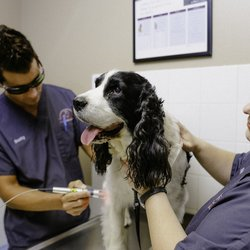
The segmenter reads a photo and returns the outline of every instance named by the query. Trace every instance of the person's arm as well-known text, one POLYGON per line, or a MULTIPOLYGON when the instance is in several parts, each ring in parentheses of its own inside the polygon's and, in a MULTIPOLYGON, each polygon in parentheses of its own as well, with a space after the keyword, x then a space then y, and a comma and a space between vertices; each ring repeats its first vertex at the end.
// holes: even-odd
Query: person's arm
MULTIPOLYGON (((18 196, 7 204, 8 207, 15 209, 27 211, 42 211, 59 210, 63 210, 68 213, 74 216, 78 215, 84 211, 87 207, 89 203, 89 199, 88 194, 84 192, 76 193, 71 193, 64 195, 38 191, 28 192, 22 195, 18 196)), ((4 202, 23 192, 29 191, 30 189, 20 185, 17 180, 16 176, 0 176, 0 196, 4 202)), ((70 182, 69 187, 79 187, 81 181, 70 182)))
POLYGON ((176 244, 185 238, 186 234, 178 220, 173 210, 165 193, 161 192, 153 195, 146 200, 145 205, 146 212, 147 216, 150 235, 153 250, 174 250, 176 244))
POLYGON ((235 153, 218 148, 195 136, 188 131, 183 125, 179 123, 180 130, 180 134, 183 142, 183 148, 185 151, 192 152, 201 165, 207 170, 209 174, 213 177, 219 182, 224 185, 229 182, 232 168, 233 161, 235 157, 235 153))

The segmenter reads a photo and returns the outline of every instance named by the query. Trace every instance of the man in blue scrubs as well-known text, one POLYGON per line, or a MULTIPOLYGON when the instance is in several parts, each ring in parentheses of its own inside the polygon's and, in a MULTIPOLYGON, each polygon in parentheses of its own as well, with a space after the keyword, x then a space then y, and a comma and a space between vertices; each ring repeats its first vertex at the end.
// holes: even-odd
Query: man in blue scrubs
MULTIPOLYGON (((78 157, 78 147, 81 146, 80 135, 86 127, 75 119, 72 112, 72 101, 75 96, 72 91, 62 88, 47 84, 42 84, 45 74, 43 66, 31 45, 24 35, 13 29, 0 24, 0 86, 5 90, 0 96, 0 198, 7 201, 16 195, 32 189, 52 188, 53 186, 66 187, 80 187, 84 180, 78 157)), ((65 195, 39 191, 34 191, 19 196, 8 203, 6 208, 4 221, 6 233, 10 249, 26 249, 55 235, 65 231, 88 220, 89 216, 89 199, 86 193, 71 193, 65 195)), ((90 155, 90 148, 84 147, 85 151, 90 155)))

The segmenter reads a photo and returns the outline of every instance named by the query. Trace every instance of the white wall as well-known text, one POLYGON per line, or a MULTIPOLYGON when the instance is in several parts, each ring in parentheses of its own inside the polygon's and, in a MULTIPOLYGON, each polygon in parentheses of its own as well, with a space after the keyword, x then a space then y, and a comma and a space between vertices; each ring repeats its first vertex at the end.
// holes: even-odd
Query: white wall
MULTIPOLYGON (((250 75, 250 64, 246 65, 236 65, 213 67, 168 70, 146 71, 139 72, 147 78, 151 83, 155 85, 159 96, 165 100, 164 104, 167 110, 171 113, 196 135, 222 148, 235 152, 245 152, 250 150, 249 143, 245 137, 247 117, 242 110, 243 106, 250 101, 250 93, 249 89, 250 75)), ((187 212, 194 213, 213 195, 223 187, 210 177, 206 171, 202 168, 194 157, 191 158, 191 168, 188 174, 188 187, 190 194, 190 198, 187 208, 187 212)))

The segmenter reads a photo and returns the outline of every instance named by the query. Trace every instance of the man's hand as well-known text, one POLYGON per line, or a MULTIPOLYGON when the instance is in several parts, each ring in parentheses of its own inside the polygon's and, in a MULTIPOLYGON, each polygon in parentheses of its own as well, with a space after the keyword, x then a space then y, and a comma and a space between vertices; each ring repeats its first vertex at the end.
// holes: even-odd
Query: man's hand
MULTIPOLYGON (((62 196, 61 198, 63 210, 65 210, 65 212, 73 216, 77 216, 79 215, 88 207, 89 203, 89 195, 87 191, 82 191, 84 192, 76 192, 68 193, 62 196)), ((86 188, 86 185, 82 182, 80 180, 76 180, 69 183, 68 187, 71 188, 86 188)))

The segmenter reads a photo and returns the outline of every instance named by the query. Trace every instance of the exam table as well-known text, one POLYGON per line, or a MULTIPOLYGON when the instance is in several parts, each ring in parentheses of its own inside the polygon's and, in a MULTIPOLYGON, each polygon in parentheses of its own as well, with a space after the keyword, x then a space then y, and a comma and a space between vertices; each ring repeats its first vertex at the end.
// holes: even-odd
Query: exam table
MULTIPOLYGON (((70 250, 105 250, 103 246, 102 240, 101 229, 101 219, 100 215, 97 215, 89 220, 89 221, 52 238, 41 243, 29 249, 30 250, 70 250)), ((140 222, 140 228, 141 242, 142 250, 146 250, 150 248, 151 245, 150 240, 145 211, 141 209, 140 222)), ((133 222, 131 226, 128 229, 128 240, 129 250, 139 250, 135 224, 133 213, 133 210, 131 214, 133 222)))

